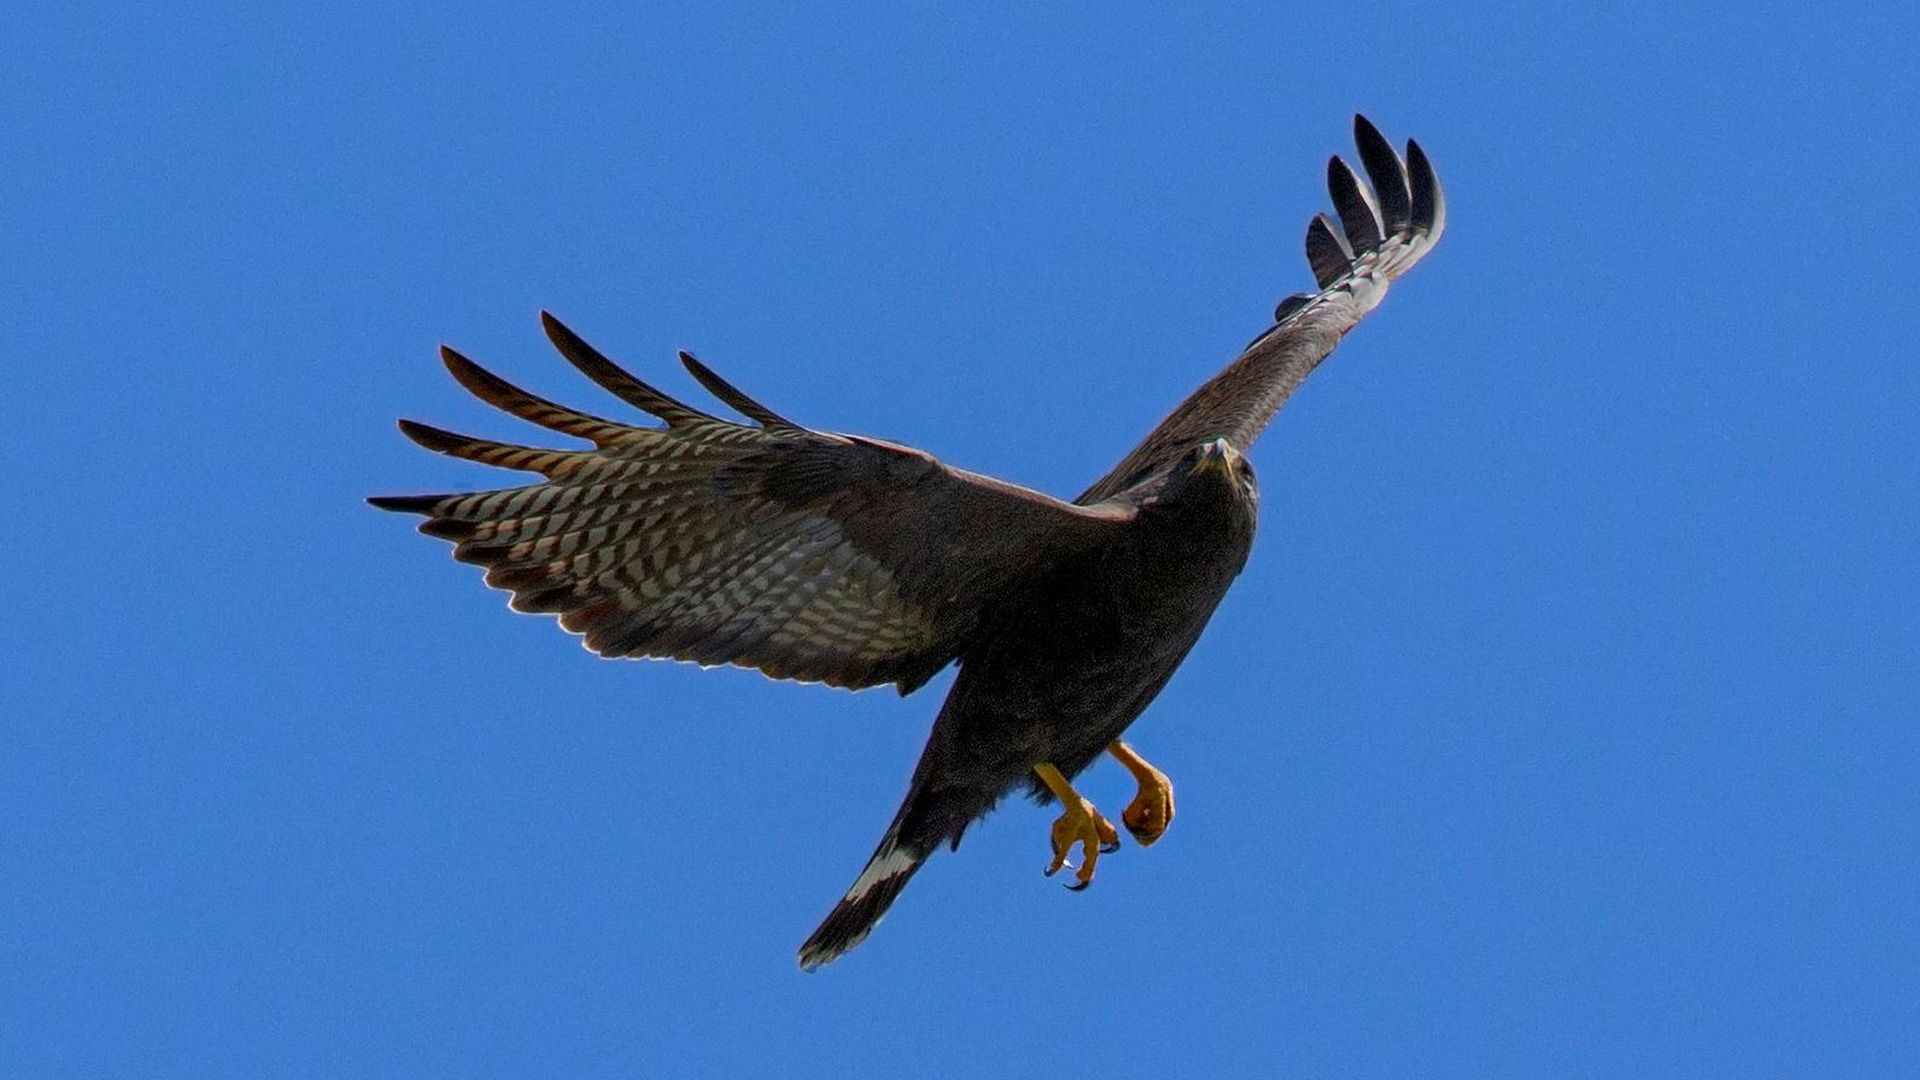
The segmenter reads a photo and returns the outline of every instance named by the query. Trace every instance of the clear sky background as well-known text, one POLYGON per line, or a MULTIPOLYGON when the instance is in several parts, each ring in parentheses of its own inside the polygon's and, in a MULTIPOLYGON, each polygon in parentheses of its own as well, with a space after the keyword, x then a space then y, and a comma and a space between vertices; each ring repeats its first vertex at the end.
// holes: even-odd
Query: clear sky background
MULTIPOLYGON (((115 5, 15 16, 0 90, 0 454, 8 497, 0 538, 0 1074, 8 1077, 965 1076, 1912 1076, 1920 1066, 1920 357, 1914 268, 1918 19, 1892 5, 1617 5, 1574 16, 1367 3, 1166 10, 1111 3, 958 14, 950 4, 627 11, 521 4, 407 14, 383 6, 115 5), (433 356, 446 340, 536 391, 595 410, 620 410, 546 348, 534 315, 546 306, 643 375, 691 393, 671 354, 682 346, 801 422, 911 442, 956 463, 1070 497, 1265 325, 1274 300, 1311 282, 1299 241, 1356 109, 1429 149, 1451 196, 1447 238, 1316 375, 1255 449, 1264 513, 1254 558, 1201 644, 1132 736, 1178 783, 1180 818, 1160 846, 1113 855, 1085 895, 1041 878, 1050 812, 1011 802, 925 871, 862 950, 807 977, 792 952, 856 873, 892 813, 949 676, 911 698, 773 683, 746 671, 598 661, 362 496, 491 486, 488 471, 419 452, 392 428, 399 414, 516 440, 535 433, 464 396, 433 356)), ((1132 785, 1108 762, 1083 787, 1116 813, 1132 785)))

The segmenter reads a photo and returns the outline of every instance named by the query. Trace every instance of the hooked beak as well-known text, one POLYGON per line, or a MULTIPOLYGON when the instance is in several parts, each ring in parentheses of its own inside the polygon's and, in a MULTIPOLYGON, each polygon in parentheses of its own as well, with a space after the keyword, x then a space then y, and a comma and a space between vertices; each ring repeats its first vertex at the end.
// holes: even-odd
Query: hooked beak
POLYGON ((1201 457, 1197 471, 1212 471, 1230 479, 1234 476, 1234 463, 1241 455, 1225 438, 1218 438, 1202 446, 1201 457))

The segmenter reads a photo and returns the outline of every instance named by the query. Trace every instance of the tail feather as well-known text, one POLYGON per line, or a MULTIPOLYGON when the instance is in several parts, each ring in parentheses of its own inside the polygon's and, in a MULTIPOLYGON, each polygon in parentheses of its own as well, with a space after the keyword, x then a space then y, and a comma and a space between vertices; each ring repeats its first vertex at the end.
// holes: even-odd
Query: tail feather
POLYGON ((812 971, 834 960, 858 946, 874 928, 931 852, 918 850, 899 842, 897 827, 890 830, 871 859, 845 895, 798 951, 798 961, 803 970, 812 971))

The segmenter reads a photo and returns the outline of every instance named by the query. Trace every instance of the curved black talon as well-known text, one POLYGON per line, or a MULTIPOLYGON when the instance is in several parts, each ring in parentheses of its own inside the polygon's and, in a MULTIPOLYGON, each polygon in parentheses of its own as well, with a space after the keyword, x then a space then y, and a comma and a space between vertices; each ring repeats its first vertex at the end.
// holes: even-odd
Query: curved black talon
POLYGON ((1053 866, 1043 869, 1043 877, 1050 878, 1062 869, 1075 869, 1070 864, 1062 863, 1061 865, 1053 866))
POLYGON ((1120 851, 1121 846, 1117 840, 1109 844, 1104 842, 1098 849, 1100 854, 1112 854, 1120 851))
POLYGON ((1083 881, 1077 880, 1073 882, 1063 883, 1063 885, 1067 890, 1077 892, 1083 891, 1091 885, 1091 879, 1083 881))

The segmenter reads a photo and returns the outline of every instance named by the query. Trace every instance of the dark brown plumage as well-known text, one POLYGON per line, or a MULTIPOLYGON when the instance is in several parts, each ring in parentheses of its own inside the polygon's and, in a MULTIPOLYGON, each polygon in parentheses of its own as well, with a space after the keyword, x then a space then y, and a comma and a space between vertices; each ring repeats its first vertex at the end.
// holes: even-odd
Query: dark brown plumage
POLYGON ((1321 291, 1281 301, 1274 324, 1072 504, 946 465, 909 447, 804 428, 767 409, 682 352, 689 373, 751 426, 704 413, 643 384, 544 313, 546 331, 564 357, 608 391, 666 424, 643 428, 578 412, 520 390, 448 348, 442 359, 463 387, 507 412, 593 444, 593 450, 553 450, 500 444, 402 420, 402 432, 431 451, 541 475, 544 482, 486 493, 372 498, 378 507, 427 515, 421 531, 455 542, 455 557, 486 567, 487 584, 510 591, 515 610, 550 613, 603 657, 660 657, 754 667, 772 676, 855 688, 891 682, 905 695, 956 660, 960 668, 896 818, 854 886, 800 951, 803 967, 826 963, 860 942, 926 858, 1016 789, 1069 803, 1055 829, 1056 869, 1076 842, 1087 853, 1080 886, 1113 831, 1065 782, 1110 750, 1141 778, 1142 796, 1127 814, 1128 829, 1150 844, 1172 816, 1171 785, 1117 740, 1183 660, 1248 555, 1257 516, 1253 475, 1242 454, 1302 380, 1436 241, 1445 221, 1439 186, 1415 143, 1403 162, 1369 123, 1356 117, 1356 136, 1371 189, 1336 157, 1328 173, 1340 227, 1320 215, 1308 226, 1307 255, 1321 291))

